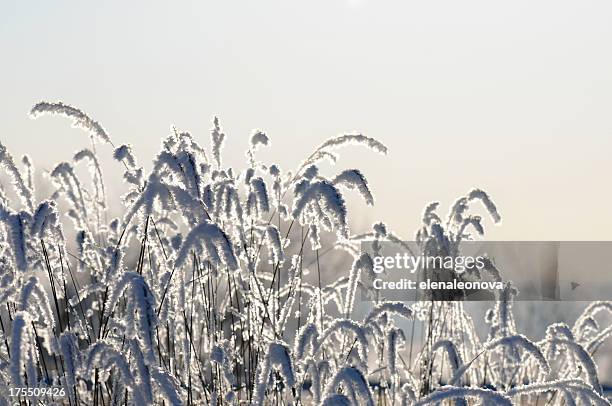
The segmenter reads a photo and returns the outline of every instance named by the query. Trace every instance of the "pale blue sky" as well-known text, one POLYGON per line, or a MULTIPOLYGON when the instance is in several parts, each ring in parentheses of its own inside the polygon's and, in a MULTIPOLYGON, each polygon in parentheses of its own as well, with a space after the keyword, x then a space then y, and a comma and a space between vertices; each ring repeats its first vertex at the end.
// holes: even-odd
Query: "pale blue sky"
POLYGON ((136 2, 26 2, 0 1, 0 139, 16 155, 28 152, 41 167, 50 167, 53 161, 69 159, 87 140, 60 119, 29 120, 26 114, 31 105, 42 99, 76 104, 102 123, 118 143, 131 142, 142 160, 149 162, 172 123, 207 140, 211 116, 217 113, 228 135, 228 160, 236 166, 245 159, 242 151, 251 128, 262 128, 272 137, 273 145, 261 155, 289 169, 325 138, 353 129, 381 139, 391 149, 387 158, 351 151, 339 165, 360 167, 368 176, 378 204, 360 219, 387 221, 399 234, 411 237, 425 203, 440 199, 446 208, 454 198, 474 185, 488 190, 499 206, 505 222, 488 237, 506 239, 612 239, 611 197, 612 95, 612 4, 608 1, 388 1, 384 0, 136 2))

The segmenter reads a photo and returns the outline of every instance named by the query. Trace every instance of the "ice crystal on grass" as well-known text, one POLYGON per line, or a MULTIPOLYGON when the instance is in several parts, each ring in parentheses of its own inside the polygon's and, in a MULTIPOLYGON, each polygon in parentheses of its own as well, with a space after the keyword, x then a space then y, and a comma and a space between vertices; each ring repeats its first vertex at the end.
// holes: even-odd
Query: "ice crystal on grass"
MULTIPOLYGON (((115 147, 105 129, 81 110, 65 104, 41 102, 32 108, 32 117, 47 114, 66 116, 90 135, 93 141, 111 143, 113 163, 121 169, 128 193, 119 197, 106 187, 102 160, 93 147, 76 151, 71 162, 60 162, 45 173, 52 182, 48 196, 44 187, 35 194, 35 167, 27 156, 17 163, 0 143, 0 164, 12 188, 0 184, 0 303, 0 386, 9 387, 61 386, 67 395, 59 400, 41 398, 36 401, 70 405, 241 405, 364 405, 507 404, 511 402, 527 404, 608 405, 593 355, 612 335, 611 302, 592 302, 571 328, 564 324, 549 325, 544 339, 536 343, 518 332, 512 308, 515 290, 489 258, 483 273, 505 284, 486 316, 490 334, 481 338, 462 302, 420 301, 410 304, 383 300, 368 287, 375 276, 372 257, 361 248, 364 243, 381 253, 385 240, 412 253, 412 248, 380 221, 359 235, 351 228, 346 194, 355 190, 368 206, 374 203, 372 189, 361 169, 340 169, 331 175, 317 165, 324 160, 336 166, 343 146, 360 145, 382 154, 388 151, 378 140, 354 132, 326 140, 291 171, 257 159, 258 148, 272 145, 269 135, 257 129, 247 135, 246 168, 228 168, 221 154, 227 138, 215 116, 208 148, 199 143, 203 135, 172 129, 153 158, 151 171, 140 165, 128 143, 115 147), (357 299, 364 294, 376 300, 367 307, 357 299), (108 207, 121 207, 113 219, 108 207), (90 173, 82 179, 81 167, 90 173)), ((438 201, 426 206, 417 235, 417 255, 458 255, 464 240, 481 238, 488 224, 502 221, 496 206, 486 192, 474 188, 454 202, 446 219, 438 213, 438 201), (482 203, 486 217, 471 210, 482 203)), ((18 401, 0 392, 0 402, 18 401)))
POLYGON ((436 405, 445 400, 462 399, 467 398, 475 398, 481 400, 485 404, 492 404, 506 406, 512 405, 510 398, 501 393, 497 393, 488 389, 460 387, 442 387, 431 394, 415 403, 414 406, 436 405))
POLYGON ((142 345, 148 364, 155 364, 156 360, 154 347, 155 343, 155 328, 157 324, 157 317, 155 311, 155 302, 153 294, 143 277, 137 273, 129 272, 125 272, 117 282, 106 304, 106 313, 107 319, 113 313, 120 299, 125 295, 126 304, 125 335, 128 338, 138 338, 142 345))
POLYGON ((292 214, 295 219, 302 219, 302 222, 312 221, 318 218, 318 222, 323 225, 326 229, 335 229, 339 235, 344 237, 348 236, 347 221, 347 208, 343 197, 335 186, 326 181, 319 181, 308 185, 303 188, 296 188, 296 202, 292 214))
POLYGON ((326 389, 324 404, 332 404, 330 399, 336 399, 336 391, 342 388, 350 395, 349 400, 351 405, 355 405, 374 406, 374 402, 372 393, 368 383, 363 374, 359 369, 352 367, 342 367, 330 381, 326 389))
POLYGON ((92 137, 104 142, 111 142, 110 138, 106 131, 98 122, 93 120, 85 113, 81 110, 77 108, 60 102, 54 103, 44 101, 37 104, 31 109, 30 113, 33 118, 36 118, 44 114, 64 116, 73 120, 73 126, 84 129, 85 131, 89 132, 92 137))
POLYGON ((334 178, 333 183, 336 185, 341 185, 345 186, 350 189, 354 189, 358 190, 368 205, 374 205, 374 199, 368 186, 367 181, 361 172, 356 169, 352 170, 347 170, 343 172, 334 178))
POLYGON ((10 177, 14 187, 23 204, 31 210, 34 205, 33 201, 34 197, 32 188, 28 186, 21 173, 14 162, 13 158, 4 145, 0 142, 0 166, 3 167, 10 177))
POLYGON ((12 383, 17 386, 23 386, 24 363, 26 363, 30 360, 32 348, 30 334, 27 330, 30 319, 26 312, 20 312, 15 315, 12 324, 11 347, 10 346, 11 359, 9 369, 11 375, 12 383))
POLYGON ((276 342, 271 342, 259 366, 259 369, 254 397, 255 404, 263 405, 265 393, 273 369, 277 371, 285 384, 289 387, 295 386, 295 378, 293 364, 287 347, 284 343, 276 342))
POLYGON ((215 224, 207 220, 192 229, 185 239, 177 255, 175 262, 175 267, 181 267, 187 259, 192 249, 198 251, 204 250, 213 264, 217 266, 223 264, 227 266, 230 270, 234 270, 238 269, 238 263, 228 236, 215 224))

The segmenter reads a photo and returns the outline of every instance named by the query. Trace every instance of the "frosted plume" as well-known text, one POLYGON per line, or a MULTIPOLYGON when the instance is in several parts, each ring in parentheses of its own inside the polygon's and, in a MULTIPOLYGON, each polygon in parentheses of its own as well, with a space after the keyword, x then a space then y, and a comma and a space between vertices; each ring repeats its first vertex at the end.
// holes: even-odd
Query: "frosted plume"
POLYGON ((185 239, 177 255, 175 262, 175 267, 181 267, 187 260, 192 249, 199 253, 202 248, 211 259, 211 262, 217 265, 224 264, 231 270, 235 270, 239 267, 237 259, 230 241, 226 234, 215 224, 205 219, 205 221, 192 229, 185 239))
POLYGON ((72 119, 74 127, 83 129, 89 133, 92 138, 105 142, 112 143, 110 137, 106 131, 98 122, 91 119, 88 115, 78 108, 60 102, 52 103, 53 102, 42 102, 38 103, 29 111, 33 119, 45 114, 63 116, 67 118, 72 119))

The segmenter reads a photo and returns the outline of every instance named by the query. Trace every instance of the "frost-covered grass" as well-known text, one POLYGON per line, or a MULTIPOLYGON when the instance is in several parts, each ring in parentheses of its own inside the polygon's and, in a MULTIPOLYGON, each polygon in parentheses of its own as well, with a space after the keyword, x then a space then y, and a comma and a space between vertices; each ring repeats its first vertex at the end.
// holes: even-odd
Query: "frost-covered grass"
MULTIPOLYGON (((131 146, 115 144, 104 128, 79 109, 59 103, 38 103, 32 110, 32 117, 47 114, 65 116, 89 135, 92 146, 76 153, 72 162, 60 162, 47 175, 55 188, 49 198, 38 202, 34 188, 34 167, 26 156, 19 165, 0 143, 0 164, 13 183, 0 189, 0 391, 3 405, 9 403, 9 387, 63 387, 67 396, 53 401, 69 405, 153 404, 267 404, 380 405, 487 404, 605 404, 593 354, 612 333, 612 327, 598 324, 599 313, 612 313, 612 302, 591 303, 572 328, 562 323, 549 326, 544 340, 535 343, 516 330, 512 309, 514 291, 509 284, 487 315, 489 336, 479 337, 461 302, 374 303, 365 317, 356 317, 356 297, 373 275, 372 257, 361 251, 361 241, 371 241, 375 249, 383 240, 401 244, 401 239, 379 222, 367 234, 352 234, 344 194, 356 193, 370 205, 375 201, 365 177, 358 169, 345 170, 327 179, 316 166, 322 161, 337 162, 339 149, 353 145, 386 154, 386 146, 362 134, 347 134, 327 140, 291 172, 257 160, 257 151, 271 143, 264 131, 252 132, 243 171, 224 166, 222 150, 227 138, 215 117, 208 148, 197 141, 204 138, 174 131, 164 141, 149 173, 142 169, 131 146), (107 189, 94 145, 110 143, 130 191, 120 198, 125 211, 117 218, 109 218, 107 189), (330 248, 348 252, 354 263, 344 268, 325 262, 330 248), (416 324, 425 335, 418 345, 414 333, 416 324), (87 167, 91 176, 79 176, 78 166, 87 167)), ((471 205, 480 203, 495 223, 502 219, 486 192, 474 189, 456 201, 446 219, 437 214, 437 202, 426 207, 417 239, 424 254, 456 253, 462 240, 484 234, 482 219, 469 211, 471 205)), ((18 399, 21 404, 51 403, 52 398, 18 399)), ((504 270, 488 269, 493 278, 502 278, 504 270)))

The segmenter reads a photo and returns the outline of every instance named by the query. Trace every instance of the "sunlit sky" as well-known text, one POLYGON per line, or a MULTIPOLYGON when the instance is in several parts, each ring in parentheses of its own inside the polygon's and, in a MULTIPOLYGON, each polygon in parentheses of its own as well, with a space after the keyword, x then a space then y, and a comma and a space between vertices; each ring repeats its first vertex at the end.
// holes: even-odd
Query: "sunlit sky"
MULTIPOLYGON (((612 239, 612 159, 612 3, 608 1, 428 1, 347 0, 255 1, 97 2, 1 2, 0 9, 0 139, 16 157, 28 152, 40 168, 49 169, 55 161, 68 159, 89 140, 61 118, 28 119, 27 112, 37 100, 61 101, 81 107, 104 125, 117 143, 132 143, 141 161, 148 165, 173 124, 208 143, 212 115, 217 114, 228 136, 225 159, 237 168, 245 160, 243 151, 253 127, 267 131, 273 142, 259 157, 291 170, 324 139, 353 129, 382 140, 391 151, 384 157, 351 147, 335 169, 325 168, 328 175, 345 167, 360 167, 367 176, 377 200, 375 208, 356 207, 353 222, 363 226, 381 219, 402 236, 412 236, 424 205, 433 200, 442 201, 444 214, 454 199, 475 185, 490 192, 504 218, 502 227, 488 227, 489 239, 546 240, 612 239)), ((111 189, 116 178, 106 179, 111 189)))

